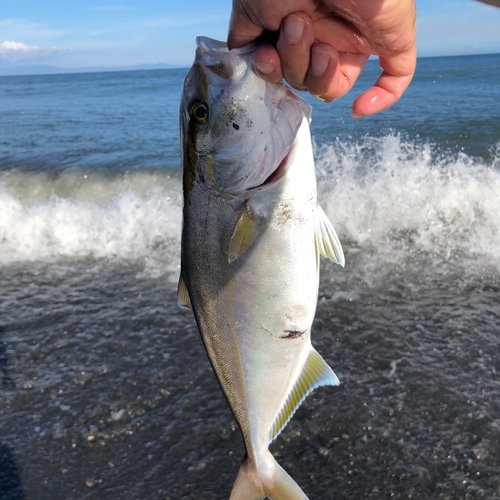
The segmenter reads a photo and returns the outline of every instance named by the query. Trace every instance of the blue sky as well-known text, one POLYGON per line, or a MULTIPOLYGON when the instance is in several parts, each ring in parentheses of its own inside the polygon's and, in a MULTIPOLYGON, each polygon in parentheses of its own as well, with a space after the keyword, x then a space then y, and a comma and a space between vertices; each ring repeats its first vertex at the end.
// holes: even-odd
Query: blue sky
MULTIPOLYGON (((59 0, 0 0, 0 67, 27 64, 43 64, 68 68, 75 67, 114 66, 165 63, 190 66, 194 52, 194 39, 198 34, 225 40, 228 25, 231 0, 213 0, 209 2, 197 0, 145 0, 133 2, 128 0, 91 0, 84 2, 71 2, 59 0)), ((418 52, 420 56, 466 54, 500 52, 500 10, 471 0, 417 0, 418 16, 418 52)))

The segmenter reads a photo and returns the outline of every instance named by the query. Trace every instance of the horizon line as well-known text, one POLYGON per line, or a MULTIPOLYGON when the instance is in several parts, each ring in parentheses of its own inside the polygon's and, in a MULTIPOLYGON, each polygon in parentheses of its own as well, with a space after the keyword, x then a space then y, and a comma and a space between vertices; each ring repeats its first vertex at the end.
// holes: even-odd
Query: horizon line
MULTIPOLYGON (((145 71, 160 71, 191 68, 191 64, 154 63, 139 63, 141 64, 114 66, 95 66, 68 68, 39 64, 29 64, 18 66, 11 68, 0 68, 0 77, 23 76, 47 76, 54 75, 77 74, 99 73, 118 72, 145 71), (15 71, 30 67, 36 65, 42 72, 44 68, 55 70, 50 72, 18 73, 2 74, 4 71, 9 72, 9 70, 15 71), (147 68, 141 68, 141 66, 167 66, 162 68, 157 68, 153 67, 147 68)), ((499 55, 500 52, 487 52, 478 54, 432 55, 417 56, 417 60, 422 59, 446 57, 471 57, 499 55)), ((377 56, 371 56, 368 62, 377 60, 377 56)))

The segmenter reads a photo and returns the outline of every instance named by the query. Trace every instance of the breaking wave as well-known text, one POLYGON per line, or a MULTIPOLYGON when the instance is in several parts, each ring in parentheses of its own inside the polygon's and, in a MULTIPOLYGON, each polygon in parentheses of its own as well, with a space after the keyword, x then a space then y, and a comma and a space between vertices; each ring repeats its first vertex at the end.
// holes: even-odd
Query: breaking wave
POLYGON ((31 173, 12 171, 4 174, 0 181, 0 263, 4 265, 21 261, 53 260, 63 257, 124 259, 129 260, 154 258, 164 263, 176 265, 179 251, 181 220, 181 199, 179 175, 165 170, 136 170, 121 174, 73 169, 59 173, 31 173))
POLYGON ((416 144, 406 140, 396 133, 379 138, 366 138, 354 144, 338 141, 333 144, 316 147, 319 197, 343 241, 349 241, 357 247, 372 248, 376 253, 379 260, 394 260, 397 253, 425 252, 428 258, 445 260, 460 255, 462 259, 487 261, 498 265, 500 261, 500 143, 493 148, 488 159, 471 157, 461 153, 452 155, 444 154, 430 144, 416 144))
MULTIPOLYGON (((379 261, 393 259, 410 251, 437 254, 444 260, 452 255, 460 255, 465 259, 485 259, 498 265, 500 258, 500 144, 495 147, 487 160, 462 154, 446 155, 430 145, 411 142, 394 133, 380 138, 367 137, 357 142, 340 141, 315 147, 320 201, 333 222, 344 245, 352 254, 364 248, 379 261)), ((160 261, 169 269, 178 268, 181 222, 181 188, 179 172, 169 170, 138 169, 119 174, 93 170, 70 169, 60 172, 26 172, 14 170, 0 173, 0 265, 8 265, 14 262, 56 260, 62 257, 160 261)))

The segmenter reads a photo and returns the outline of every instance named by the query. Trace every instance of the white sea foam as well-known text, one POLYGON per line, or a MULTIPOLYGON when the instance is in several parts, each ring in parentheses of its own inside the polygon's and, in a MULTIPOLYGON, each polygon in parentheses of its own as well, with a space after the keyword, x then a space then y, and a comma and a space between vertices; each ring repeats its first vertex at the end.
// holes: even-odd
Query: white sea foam
POLYGON ((446 258, 457 253, 472 259, 484 259, 496 264, 500 263, 500 147, 496 148, 489 162, 462 154, 445 156, 431 146, 408 142, 395 134, 379 138, 367 138, 356 144, 339 142, 316 148, 320 199, 342 239, 352 241, 358 246, 375 248, 379 259, 393 259, 397 249, 423 251, 446 258))
MULTIPOLYGON (((357 143, 339 141, 316 148, 320 200, 347 248, 370 251, 374 266, 381 261, 389 262, 408 252, 438 253, 443 258, 457 253, 469 259, 485 259, 497 266, 500 261, 500 154, 494 152, 490 164, 461 154, 454 156, 440 154, 428 145, 420 145, 407 141, 395 134, 379 138, 367 138, 357 143)), ((123 174, 106 174, 94 171, 71 170, 59 174, 11 172, 0 177, 0 264, 54 260, 64 257, 142 260, 147 274, 158 275, 178 269, 181 225, 181 189, 179 177, 163 171, 136 170, 123 174)))
POLYGON ((83 257, 125 259, 144 259, 153 256, 168 267, 177 266, 181 221, 181 197, 179 180, 166 175, 136 172, 127 176, 115 176, 92 173, 75 172, 52 179, 46 174, 16 173, 0 185, 0 263, 4 265, 21 261, 53 260, 62 257, 83 257), (84 179, 85 188, 77 178, 84 179))

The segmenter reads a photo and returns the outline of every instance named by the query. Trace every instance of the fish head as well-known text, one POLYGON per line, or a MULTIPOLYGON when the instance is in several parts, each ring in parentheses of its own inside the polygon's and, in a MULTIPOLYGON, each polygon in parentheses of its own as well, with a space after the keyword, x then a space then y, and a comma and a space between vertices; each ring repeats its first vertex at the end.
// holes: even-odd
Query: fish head
POLYGON ((183 150, 183 169, 188 171, 192 178, 214 191, 235 196, 265 183, 277 169, 289 152, 304 117, 310 120, 311 107, 286 85, 265 82, 254 71, 252 57, 258 45, 252 44, 242 48, 229 50, 226 44, 204 37, 198 37, 197 42, 196 59, 185 80, 180 110, 181 142, 183 150))

